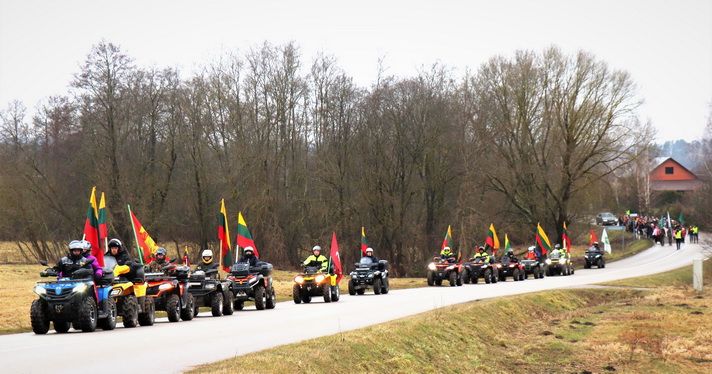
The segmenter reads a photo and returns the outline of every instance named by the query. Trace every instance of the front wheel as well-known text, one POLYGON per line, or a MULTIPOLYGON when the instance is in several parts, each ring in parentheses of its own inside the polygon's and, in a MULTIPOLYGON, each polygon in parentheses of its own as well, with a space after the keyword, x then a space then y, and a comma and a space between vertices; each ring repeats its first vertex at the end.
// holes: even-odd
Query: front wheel
POLYGON ((302 301, 300 293, 300 288, 298 284, 295 284, 294 283, 292 292, 293 296, 293 300, 295 304, 300 304, 302 301))
POLYGON ((382 280, 383 285, 382 288, 382 294, 386 294, 389 292, 390 288, 389 284, 389 280, 387 277, 382 280))
POLYGON ((434 274, 432 271, 428 271, 427 276, 427 282, 428 286, 434 286, 435 283, 434 278, 434 274))
POLYGON ((493 275, 492 277, 492 272, 490 269, 486 269, 484 272, 484 280, 486 284, 490 284, 492 281, 493 275))
POLYGON ((32 302, 30 311, 31 323, 32 329, 35 334, 46 334, 49 330, 50 321, 48 315, 46 308, 46 303, 40 299, 37 299, 32 302))
POLYGON ((146 296, 144 299, 144 308, 142 313, 139 313, 138 318, 139 325, 144 326, 152 326, 155 322, 155 303, 153 298, 146 296))
POLYGON ((356 291, 354 281, 353 279, 350 279, 348 283, 348 292, 350 296, 356 295, 356 291))
POLYGON ((180 318, 184 321, 188 321, 192 320, 194 316, 195 300, 192 294, 188 293, 186 296, 186 303, 185 307, 181 310, 181 313, 180 318))
POLYGON ((124 299, 122 306, 122 312, 123 326, 126 328, 132 328, 138 326, 138 301, 134 295, 129 295, 124 299))
POLYGON ((178 322, 180 318, 181 311, 180 300, 179 296, 175 294, 167 296, 166 305, 166 311, 169 322, 178 322))
POLYGON ((331 292, 329 283, 325 283, 322 287, 323 299, 325 303, 330 303, 331 301, 331 292))
POLYGON ((513 281, 520 281, 520 274, 518 269, 515 269, 513 272, 513 281))
POLYGON ((232 292, 233 291, 228 290, 224 295, 223 300, 224 298, 223 314, 226 315, 232 315, 234 312, 233 306, 234 302, 234 296, 232 292))
POLYGON ((107 317, 99 321, 99 327, 103 330, 111 330, 115 329, 116 325, 117 315, 117 308, 115 300, 113 298, 109 298, 104 301, 106 310, 108 314, 107 317))
POLYGON ((338 285, 331 287, 331 297, 333 302, 338 302, 340 298, 340 289, 338 285))
POLYGON ((465 284, 470 284, 471 282, 471 276, 469 271, 466 267, 463 271, 462 276, 462 280, 464 283, 465 284))
POLYGON ((218 317, 223 315, 224 300, 223 295, 221 291, 217 291, 213 296, 211 299, 211 312, 214 317, 218 317))
POLYGON ((457 282, 457 274, 455 271, 451 271, 448 276, 449 279, 448 280, 451 287, 452 287, 456 286, 457 282))
POLYGON ((375 295, 380 295, 381 293, 382 287, 382 283, 380 278, 375 278, 373 281, 373 290, 375 295))
POLYGON ((84 332, 92 332, 96 330, 97 324, 97 318, 98 312, 96 303, 94 299, 90 297, 86 297, 82 302, 79 309, 78 327, 84 332))
POLYGON ((276 305, 276 296, 274 288, 272 286, 267 292, 268 294, 266 302, 266 309, 274 309, 276 305))
POLYGON ((263 310, 265 309, 266 299, 266 294, 264 286, 258 284, 254 289, 255 306, 257 310, 263 310))

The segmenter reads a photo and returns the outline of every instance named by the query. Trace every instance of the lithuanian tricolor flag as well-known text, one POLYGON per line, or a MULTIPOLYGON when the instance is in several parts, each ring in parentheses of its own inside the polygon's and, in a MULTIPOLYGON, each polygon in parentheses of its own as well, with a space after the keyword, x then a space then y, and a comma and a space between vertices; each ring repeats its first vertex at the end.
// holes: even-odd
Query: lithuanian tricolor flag
POLYGON ((562 241, 563 246, 567 253, 570 253, 571 247, 571 240, 569 236, 568 235, 566 223, 564 222, 563 224, 562 241))
POLYGON ((259 258, 259 253, 251 234, 248 228, 245 220, 239 211, 238 217, 238 221, 237 236, 236 241, 238 246, 244 249, 245 247, 250 246, 254 249, 254 255, 259 258))
POLYGON ((547 255, 548 252, 551 251, 551 244, 548 237, 543 229, 538 222, 537 226, 536 239, 537 243, 542 255, 547 255))
POLYGON ((97 255, 97 259, 103 267, 103 254, 99 245, 99 234, 98 211, 96 200, 96 187, 92 187, 85 223, 83 238, 89 242, 92 247, 91 251, 96 257, 96 254, 101 253, 101 259, 97 255))
POLYGON ((495 228, 493 224, 491 224, 488 230, 487 239, 486 237, 485 244, 486 244, 493 249, 493 254, 496 254, 496 250, 500 248, 500 244, 495 228))
POLYGON ((218 238, 220 242, 221 263, 225 271, 229 271, 230 267, 235 263, 235 255, 231 247, 227 213, 224 200, 222 198, 220 212, 218 216, 218 238))
POLYGON ((361 236, 361 248, 362 256, 365 256, 366 254, 366 250, 368 247, 368 243, 365 232, 365 228, 362 225, 361 236))
POLYGON ((511 247, 510 242, 506 233, 505 232, 504 243, 505 254, 511 247))
POLYGON ((446 247, 450 247, 452 250, 452 237, 451 226, 449 225, 442 244, 441 249, 441 250, 445 248, 446 247))

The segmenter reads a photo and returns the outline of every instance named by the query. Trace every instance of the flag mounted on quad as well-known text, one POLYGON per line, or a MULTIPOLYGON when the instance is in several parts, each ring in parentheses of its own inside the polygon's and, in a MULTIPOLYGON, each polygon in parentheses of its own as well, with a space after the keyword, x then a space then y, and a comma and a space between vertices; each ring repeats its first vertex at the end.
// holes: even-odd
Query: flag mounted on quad
POLYGON ((564 222, 563 224, 562 241, 563 248, 565 249, 567 253, 570 253, 571 245, 571 240, 569 236, 568 235, 566 223, 564 222))
POLYGON ((103 252, 101 249, 99 242, 99 228, 98 209, 96 199, 96 187, 92 187, 85 223, 83 235, 83 239, 87 241, 91 244, 91 252, 97 259, 100 266, 104 266, 103 252))
POLYGON ((137 249, 139 253, 139 257, 142 263, 147 263, 158 248, 155 242, 131 210, 130 206, 128 206, 129 213, 131 218, 133 231, 137 245, 137 249))
POLYGON ((362 256, 365 256, 366 254, 366 249, 368 248, 368 244, 365 232, 365 227, 362 226, 361 235, 361 250, 362 256))
POLYGON ((441 250, 445 248, 445 247, 449 247, 452 248, 452 237, 451 226, 449 225, 442 244, 441 249, 441 250))
POLYGON ((235 254, 231 247, 227 213, 224 198, 221 202, 220 212, 218 216, 218 233, 217 233, 220 244, 220 248, 221 264, 224 270, 228 271, 235 261, 235 254))
POLYGON ((236 242, 238 246, 244 249, 248 246, 252 247, 254 250, 254 255, 259 259, 259 253, 257 248, 255 244, 250 231, 247 226, 246 222, 240 211, 238 214, 238 224, 236 242))
POLYGON ((485 244, 489 246, 493 251, 493 255, 495 255, 497 251, 500 247, 500 243, 494 226, 495 225, 491 224, 488 230, 487 237, 485 241, 485 244))
POLYGON ((598 241, 597 235, 593 229, 590 229, 589 236, 589 247, 593 245, 593 243, 598 241))
POLYGON ((507 233, 505 233, 504 242, 505 242, 504 246, 505 254, 511 247, 511 245, 509 240, 508 237, 507 233))
POLYGON ((542 256, 543 255, 547 255, 550 250, 551 252, 551 244, 548 237, 543 229, 538 222, 537 227, 536 238, 537 246, 542 256))
POLYGON ((337 276, 336 281, 337 285, 343 277, 343 273, 342 266, 340 256, 339 249, 335 232, 333 232, 332 235, 331 245, 330 252, 330 259, 329 257, 330 264, 329 269, 337 276))

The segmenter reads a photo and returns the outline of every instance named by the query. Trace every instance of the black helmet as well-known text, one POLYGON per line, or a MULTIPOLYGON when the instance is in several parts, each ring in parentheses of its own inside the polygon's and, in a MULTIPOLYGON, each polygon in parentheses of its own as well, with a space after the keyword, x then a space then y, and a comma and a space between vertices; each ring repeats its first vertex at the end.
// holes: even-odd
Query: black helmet
POLYGON ((108 243, 108 248, 114 247, 123 248, 122 242, 118 239, 116 238, 112 238, 108 243))

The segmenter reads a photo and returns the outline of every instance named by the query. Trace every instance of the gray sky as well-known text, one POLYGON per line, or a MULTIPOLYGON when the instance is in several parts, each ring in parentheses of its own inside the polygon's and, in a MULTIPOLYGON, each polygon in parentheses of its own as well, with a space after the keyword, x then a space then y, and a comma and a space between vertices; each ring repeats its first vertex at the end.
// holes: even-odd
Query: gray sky
POLYGON ((342 67, 362 85, 371 83, 376 75, 378 58, 383 56, 389 73, 402 76, 414 75, 421 66, 439 62, 452 66, 459 75, 468 67, 475 69, 494 54, 512 55, 516 49, 540 50, 554 44, 569 54, 581 49, 592 52, 615 68, 627 70, 638 84, 639 95, 645 102, 639 111, 643 119, 650 119, 658 131, 658 140, 700 139, 712 104, 712 0, 642 1, 607 0, 487 1, 392 1, 379 0, 343 1, 83 1, 0 0, 0 107, 4 109, 9 101, 19 99, 31 108, 48 96, 66 93, 68 84, 93 45, 102 39, 116 43, 140 65, 176 66, 186 75, 227 51, 248 49, 266 41, 276 44, 295 40, 307 62, 319 51, 335 56, 342 67))

